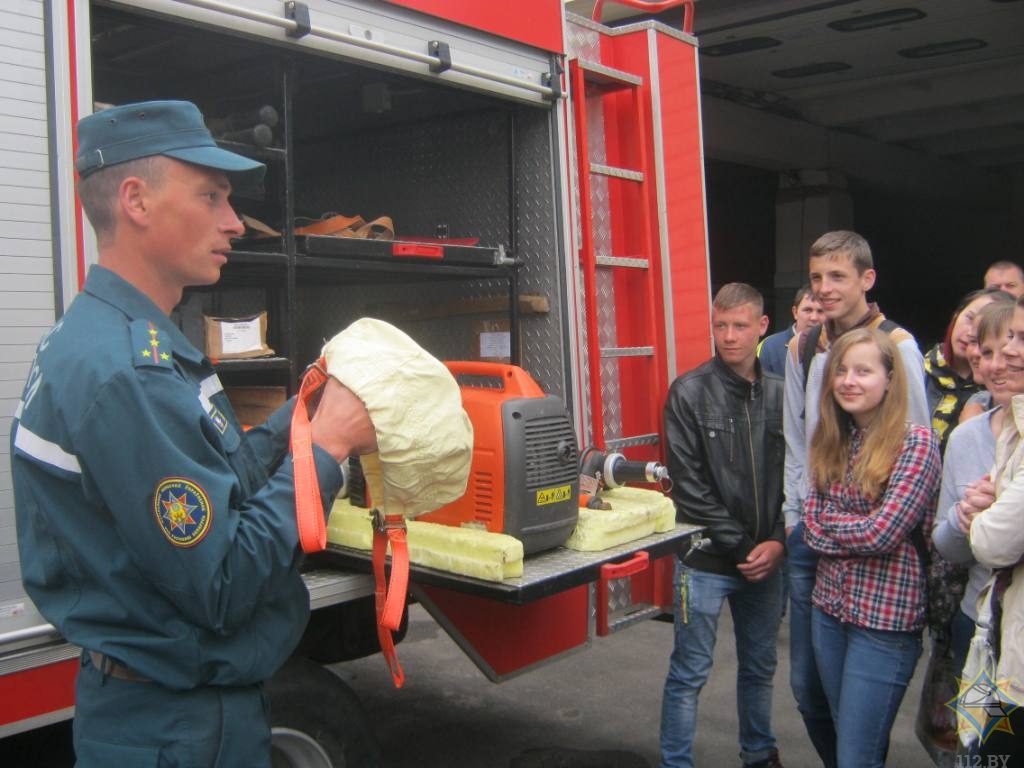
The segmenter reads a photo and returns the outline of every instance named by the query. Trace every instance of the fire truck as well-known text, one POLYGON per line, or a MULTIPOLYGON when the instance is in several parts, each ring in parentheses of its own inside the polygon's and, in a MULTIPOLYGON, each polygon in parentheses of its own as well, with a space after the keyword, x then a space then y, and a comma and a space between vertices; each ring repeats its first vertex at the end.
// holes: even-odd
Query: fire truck
MULTIPOLYGON (((221 360, 216 369, 226 388, 295 394, 303 368, 317 356, 322 341, 359 316, 377 316, 397 324, 442 360, 495 360, 519 366, 565 406, 577 443, 647 462, 662 458, 661 410, 670 380, 710 356, 709 281, 696 40, 692 35, 692 2, 626 2, 655 10, 684 5, 682 29, 646 22, 610 28, 596 18, 573 16, 560 1, 386 0, 12 0, 0 12, 0 115, 0 188, 4 225, 0 233, 0 432, 0 738, 72 718, 79 655, 38 612, 21 587, 8 447, 11 421, 40 336, 63 314, 96 259, 96 246, 74 194, 75 123, 103 105, 168 98, 194 101, 223 145, 266 163, 264 188, 233 203, 259 231, 237 244, 217 286, 189 291, 173 316, 184 332, 202 346, 205 317, 265 316, 267 356, 221 360), (387 239, 320 237, 310 227, 340 214, 393 230, 387 239)), ((676 529, 590 554, 553 549, 528 557, 522 578, 488 582, 413 566, 410 593, 496 683, 586 646, 599 636, 660 613, 669 605, 673 559, 700 535, 677 524, 676 529)), ((369 564, 359 555, 331 545, 305 564, 313 615, 295 655, 270 683, 276 760, 294 766, 371 765, 373 749, 354 694, 323 665, 378 652, 369 564)))

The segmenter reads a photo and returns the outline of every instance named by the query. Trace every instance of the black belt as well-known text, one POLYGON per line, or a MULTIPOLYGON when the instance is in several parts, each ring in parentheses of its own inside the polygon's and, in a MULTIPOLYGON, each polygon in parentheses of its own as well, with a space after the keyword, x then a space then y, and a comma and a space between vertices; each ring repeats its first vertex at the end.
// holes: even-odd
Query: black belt
POLYGON ((130 682, 152 682, 150 679, 137 673, 109 656, 92 650, 87 651, 92 664, 104 675, 117 679, 130 682))

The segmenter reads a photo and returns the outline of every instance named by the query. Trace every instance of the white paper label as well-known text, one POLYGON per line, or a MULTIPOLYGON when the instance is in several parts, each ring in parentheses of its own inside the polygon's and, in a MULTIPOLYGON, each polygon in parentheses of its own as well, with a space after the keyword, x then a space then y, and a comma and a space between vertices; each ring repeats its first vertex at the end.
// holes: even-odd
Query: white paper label
POLYGON ((480 358, 509 358, 511 355, 510 334, 507 330, 500 332, 480 332, 480 358))
POLYGON ((258 317, 251 320, 225 322, 221 323, 221 347, 223 353, 241 353, 263 349, 260 339, 260 322, 258 317))

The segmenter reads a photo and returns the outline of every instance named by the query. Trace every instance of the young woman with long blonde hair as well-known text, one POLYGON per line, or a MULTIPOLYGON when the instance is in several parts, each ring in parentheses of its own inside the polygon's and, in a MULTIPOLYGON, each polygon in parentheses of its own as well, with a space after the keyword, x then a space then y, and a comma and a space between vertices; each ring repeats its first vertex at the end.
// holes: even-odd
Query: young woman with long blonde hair
POLYGON ((927 602, 924 566, 920 553, 931 532, 941 468, 937 441, 929 428, 908 424, 906 375, 901 358, 887 334, 871 329, 858 329, 842 335, 831 347, 822 382, 819 423, 810 443, 809 462, 811 485, 804 507, 805 541, 820 554, 813 596, 812 644, 837 732, 838 768, 881 768, 884 764, 891 727, 921 652, 927 602))

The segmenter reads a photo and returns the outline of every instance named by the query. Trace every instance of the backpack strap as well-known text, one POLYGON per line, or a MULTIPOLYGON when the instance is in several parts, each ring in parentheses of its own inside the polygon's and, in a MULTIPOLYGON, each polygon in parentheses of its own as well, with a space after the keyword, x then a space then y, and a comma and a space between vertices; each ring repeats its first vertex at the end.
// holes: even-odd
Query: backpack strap
POLYGON ((894 343, 898 345, 904 341, 911 340, 915 340, 911 333, 897 323, 887 318, 883 318, 875 328, 889 335, 894 343))

